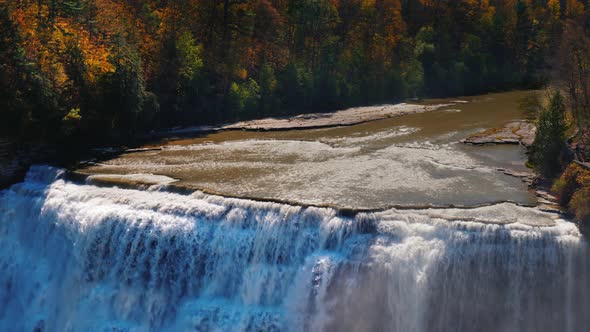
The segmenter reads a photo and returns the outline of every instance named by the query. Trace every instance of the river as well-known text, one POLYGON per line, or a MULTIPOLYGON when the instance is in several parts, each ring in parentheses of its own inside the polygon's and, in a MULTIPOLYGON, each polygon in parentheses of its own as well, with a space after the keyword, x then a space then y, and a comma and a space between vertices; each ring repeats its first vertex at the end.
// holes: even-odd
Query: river
POLYGON ((0 193, 0 331, 582 331, 589 327, 590 281, 587 244, 576 225, 557 214, 536 209, 534 196, 521 181, 496 170, 501 167, 523 170, 524 154, 519 146, 466 146, 456 142, 470 133, 522 118, 517 106, 520 92, 474 97, 437 110, 346 127, 274 132, 226 131, 192 139, 176 140, 161 144, 162 149, 127 154, 78 171, 89 176, 84 182, 63 170, 41 165, 31 167, 25 180, 0 193))
MULTIPOLYGON (((227 131, 193 139, 176 140, 161 146, 162 150, 127 154, 81 171, 91 174, 158 174, 179 180, 178 185, 234 197, 263 198, 302 204, 329 204, 335 206, 374 209, 395 205, 418 206, 426 205, 443 206, 452 204, 460 206, 476 206, 495 202, 510 201, 522 204, 534 204, 534 198, 527 192, 525 184, 520 180, 497 171, 498 167, 524 170, 524 149, 517 146, 497 146, 475 147, 463 145, 458 142, 475 131, 503 125, 508 122, 523 118, 517 103, 527 92, 511 92, 468 98, 434 111, 398 117, 352 126, 306 130, 262 132, 227 131)), ((430 104, 448 104, 450 100, 432 100, 430 104)))

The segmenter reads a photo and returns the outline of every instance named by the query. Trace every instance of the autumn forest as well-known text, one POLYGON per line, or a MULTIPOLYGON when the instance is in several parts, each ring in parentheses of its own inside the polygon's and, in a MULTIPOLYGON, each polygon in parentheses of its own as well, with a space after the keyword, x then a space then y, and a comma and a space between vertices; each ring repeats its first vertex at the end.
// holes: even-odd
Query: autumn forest
POLYGON ((590 26, 590 5, 584 0, 291 0, 14 0, 0 2, 0 128, 7 135, 47 139, 80 138, 84 140, 123 139, 161 128, 226 122, 255 117, 330 110, 351 106, 394 102, 416 98, 467 95, 520 88, 533 88, 543 86, 552 74, 554 59, 568 28, 584 31, 590 26))

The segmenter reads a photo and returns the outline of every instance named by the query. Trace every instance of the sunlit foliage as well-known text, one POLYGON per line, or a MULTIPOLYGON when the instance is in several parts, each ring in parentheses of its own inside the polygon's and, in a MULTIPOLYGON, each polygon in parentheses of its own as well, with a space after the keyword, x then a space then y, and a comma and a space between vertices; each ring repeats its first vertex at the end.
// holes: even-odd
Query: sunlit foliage
MULTIPOLYGON (((473 94, 504 89, 536 87, 546 82, 551 58, 562 43, 562 28, 584 35, 590 23, 588 1, 472 0, 449 1, 429 0, 412 1, 404 0, 221 0, 138 1, 124 0, 19 0, 0 2, 0 104, 2 130, 6 135, 53 136, 64 134, 122 138, 159 127, 228 121, 240 118, 332 109, 363 104, 397 102, 408 98, 473 94), (79 110, 79 119, 64 122, 72 110, 79 110)), ((569 61, 573 66, 583 62, 569 61)))

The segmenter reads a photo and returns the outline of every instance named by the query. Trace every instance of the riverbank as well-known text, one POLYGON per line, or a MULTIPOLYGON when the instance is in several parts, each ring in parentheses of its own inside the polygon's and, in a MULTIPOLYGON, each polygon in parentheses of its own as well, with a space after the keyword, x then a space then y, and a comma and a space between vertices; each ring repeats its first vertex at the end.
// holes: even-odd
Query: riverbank
MULTIPOLYGON (((536 174, 531 170, 524 172, 514 172, 506 169, 505 174, 521 178, 538 197, 538 208, 545 211, 562 212, 567 214, 587 229, 590 222, 590 163, 585 162, 585 157, 588 153, 588 147, 580 142, 568 142, 567 147, 566 158, 570 158, 569 164, 564 166, 563 172, 555 179, 548 179, 536 174)), ((523 121, 519 121, 508 124, 501 128, 492 128, 472 134, 467 138, 460 141, 463 143, 477 146, 488 145, 519 144, 529 149, 534 143, 536 128, 534 124, 523 121)))
POLYGON ((433 111, 459 104, 468 103, 464 100, 455 99, 449 102, 437 103, 433 101, 422 104, 418 103, 404 103, 357 107, 330 112, 310 113, 280 117, 270 117, 213 126, 197 126, 170 128, 152 132, 145 135, 145 140, 170 139, 203 135, 225 131, 282 131, 331 128, 335 127, 350 126, 407 115, 433 111))
POLYGON ((54 163, 57 161, 58 149, 56 145, 35 143, 23 143, 8 139, 0 139, 0 189, 6 188, 15 183, 22 181, 29 167, 36 163, 54 163))
POLYGON ((556 195, 561 206, 573 217, 586 228, 590 227, 590 167, 585 163, 579 161, 575 161, 569 164, 559 178, 552 183, 552 190, 556 195))
POLYGON ((436 104, 414 104, 406 103, 350 108, 333 112, 304 114, 281 118, 267 118, 247 121, 243 121, 221 127, 222 130, 248 130, 263 131, 313 129, 340 126, 348 126, 405 115, 421 113, 432 111, 466 102, 461 100, 457 100, 446 103, 436 104))

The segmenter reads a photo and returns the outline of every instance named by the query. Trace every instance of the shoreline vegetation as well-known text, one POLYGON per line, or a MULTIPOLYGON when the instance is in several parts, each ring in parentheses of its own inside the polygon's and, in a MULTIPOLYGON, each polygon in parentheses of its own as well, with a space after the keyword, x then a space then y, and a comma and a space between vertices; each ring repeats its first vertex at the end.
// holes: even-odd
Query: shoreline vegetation
MULTIPOLYGON (((538 186, 546 188, 554 194, 562 208, 582 226, 586 228, 590 225, 590 164, 586 163, 589 154, 588 143, 590 136, 590 104, 585 105, 583 109, 576 109, 575 100, 579 99, 584 90, 572 89, 567 90, 567 100, 560 90, 547 91, 548 99, 545 105, 540 101, 533 102, 536 128, 534 141, 529 149, 527 166, 533 168, 539 176, 538 186), (568 133, 573 133, 568 139, 568 133)), ((565 80, 572 79, 566 76, 561 82, 571 86, 575 82, 565 80)), ((588 71, 585 75, 590 75, 588 71)), ((588 85, 585 89, 590 89, 588 85)))
POLYGON ((19 1, 0 3, 0 111, 2 135, 32 140, 65 142, 125 142, 152 130, 177 126, 208 125, 275 116, 332 111, 365 105, 390 104, 415 98, 436 98, 541 87, 547 80, 552 64, 547 60, 555 56, 569 22, 575 27, 583 26, 589 16, 584 4, 579 0, 538 2, 523 1, 362 1, 300 0, 201 1, 57 0, 19 1))
MULTIPOLYGON (((514 174, 513 176, 521 177, 537 195, 539 203, 550 208, 555 204, 559 204, 560 208, 585 228, 590 227, 590 170, 588 142, 590 141, 590 103, 576 111, 572 100, 578 100, 585 97, 577 95, 587 93, 582 87, 568 90, 566 94, 569 98, 565 98, 557 85, 557 88, 545 90, 545 99, 533 92, 530 96, 524 98, 520 106, 529 116, 528 122, 523 121, 510 123, 502 128, 492 128, 474 134, 462 141, 462 143, 475 145, 498 144, 519 144, 526 147, 528 156, 527 167, 536 172, 535 178, 525 174, 514 174), (574 133, 567 139, 567 133, 574 133), (546 99, 546 105, 542 102, 546 99)), ((557 78, 555 82, 561 83, 566 86, 575 86, 577 82, 568 81, 563 76, 557 78)), ((590 75, 590 71, 582 74, 590 75)))

